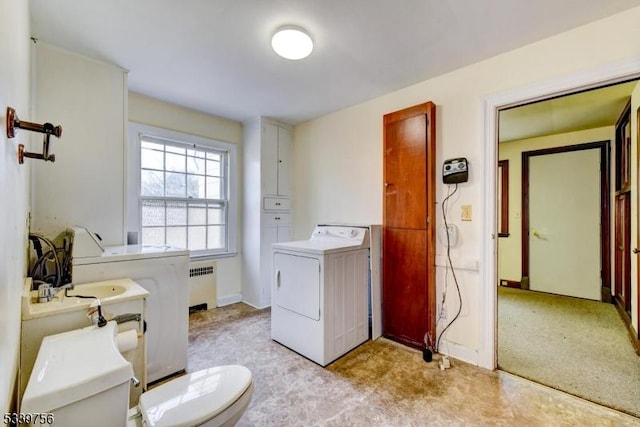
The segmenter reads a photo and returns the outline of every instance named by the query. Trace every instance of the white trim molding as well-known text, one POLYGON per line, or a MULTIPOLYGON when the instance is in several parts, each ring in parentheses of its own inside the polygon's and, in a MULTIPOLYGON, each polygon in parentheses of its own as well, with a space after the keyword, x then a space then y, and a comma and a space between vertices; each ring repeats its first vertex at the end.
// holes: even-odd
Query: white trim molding
POLYGON ((242 295, 240 294, 233 294, 226 296, 217 298, 217 307, 221 307, 229 305, 236 303, 242 302, 242 295))

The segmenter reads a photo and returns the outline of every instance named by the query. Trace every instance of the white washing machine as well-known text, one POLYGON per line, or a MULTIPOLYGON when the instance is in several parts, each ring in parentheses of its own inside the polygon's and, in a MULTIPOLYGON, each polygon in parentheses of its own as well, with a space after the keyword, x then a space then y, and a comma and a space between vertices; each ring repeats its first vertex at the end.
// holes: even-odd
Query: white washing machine
POLYGON ((272 244, 272 281, 271 338, 324 367, 325 366, 369 339, 368 312, 369 248, 369 229, 364 227, 328 225, 316 227, 309 240, 279 243, 272 244))
POLYGON ((147 381, 152 382, 185 370, 187 366, 188 334, 188 310, 189 250, 166 246, 143 245, 111 246, 102 247, 99 240, 94 234, 82 227, 73 227, 72 264, 72 282, 78 284, 121 278, 130 278, 145 288, 149 293, 146 306, 147 340, 147 381))

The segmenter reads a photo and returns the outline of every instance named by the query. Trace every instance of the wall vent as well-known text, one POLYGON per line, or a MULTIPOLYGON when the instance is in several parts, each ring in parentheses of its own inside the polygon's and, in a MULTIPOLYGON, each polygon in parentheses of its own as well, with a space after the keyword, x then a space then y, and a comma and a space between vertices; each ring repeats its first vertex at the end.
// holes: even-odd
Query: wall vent
POLYGON ((205 266, 203 267, 198 267, 190 268, 189 273, 189 277, 195 277, 213 274, 214 270, 213 266, 205 266))
POLYGON ((215 261, 211 260, 204 260, 202 261, 192 261, 189 266, 189 307, 196 307, 214 308, 217 306, 216 299, 217 266, 215 261))

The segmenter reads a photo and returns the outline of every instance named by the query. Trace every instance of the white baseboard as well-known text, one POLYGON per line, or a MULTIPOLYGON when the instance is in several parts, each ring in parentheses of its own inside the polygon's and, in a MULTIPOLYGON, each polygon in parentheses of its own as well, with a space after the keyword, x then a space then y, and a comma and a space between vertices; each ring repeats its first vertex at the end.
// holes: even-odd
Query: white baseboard
POLYGON ((270 305, 266 305, 262 306, 263 307, 254 304, 246 300, 242 300, 243 303, 248 305, 256 309, 263 309, 269 307, 270 307, 270 305))
POLYGON ((470 364, 477 366, 479 366, 478 353, 477 351, 470 350, 458 344, 449 342, 444 339, 440 341, 439 350, 439 354, 445 354, 451 357, 470 364))
POLYGON ((220 307, 240 302, 242 301, 242 295, 240 294, 233 294, 231 295, 217 298, 217 306, 220 307))

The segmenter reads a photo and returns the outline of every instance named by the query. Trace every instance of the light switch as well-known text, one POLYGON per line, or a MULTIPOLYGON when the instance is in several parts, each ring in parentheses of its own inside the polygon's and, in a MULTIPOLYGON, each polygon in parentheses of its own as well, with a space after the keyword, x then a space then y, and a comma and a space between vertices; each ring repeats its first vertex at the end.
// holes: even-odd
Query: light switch
POLYGON ((464 221, 471 221, 472 219, 472 206, 470 205, 462 205, 461 220, 464 221))

